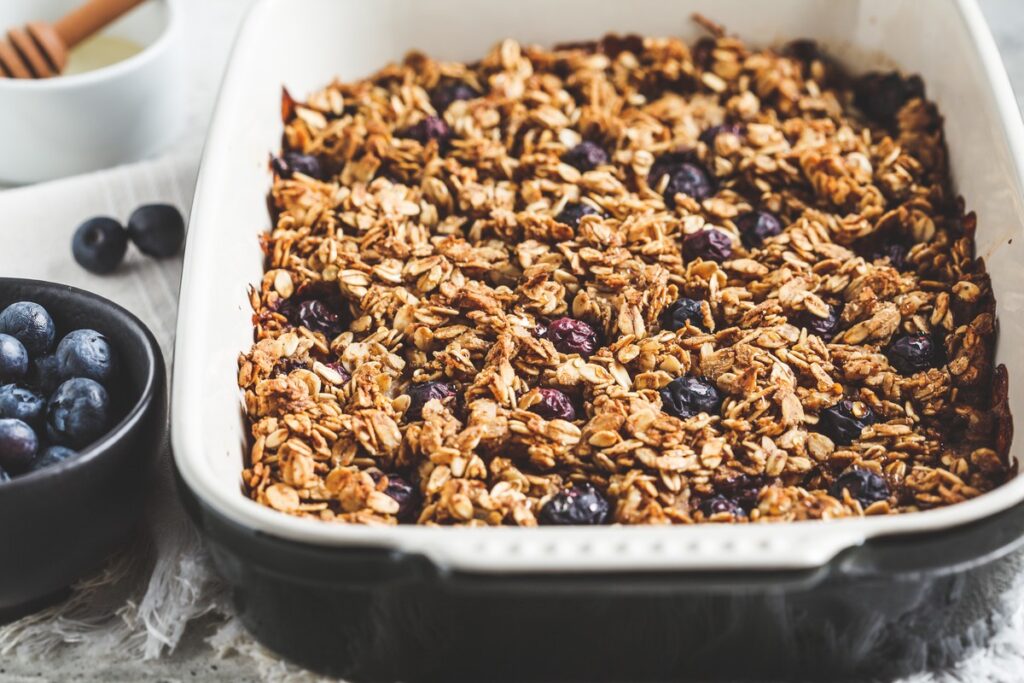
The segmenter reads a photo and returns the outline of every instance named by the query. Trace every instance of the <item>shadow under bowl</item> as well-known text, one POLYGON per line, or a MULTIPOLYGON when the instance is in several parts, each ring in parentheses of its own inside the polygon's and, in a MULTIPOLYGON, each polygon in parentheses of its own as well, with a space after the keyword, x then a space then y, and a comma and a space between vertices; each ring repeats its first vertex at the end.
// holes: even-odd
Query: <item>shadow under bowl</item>
POLYGON ((102 297, 65 285, 39 281, 0 277, 0 310, 15 301, 33 301, 43 306, 53 317, 59 337, 75 329, 92 328, 108 337, 119 357, 119 372, 107 386, 120 419, 103 437, 85 449, 74 459, 0 483, 0 624, 45 604, 48 598, 99 567, 130 536, 141 515, 143 501, 150 486, 154 459, 165 439, 167 410, 164 360, 156 340, 145 325, 125 309, 102 297))

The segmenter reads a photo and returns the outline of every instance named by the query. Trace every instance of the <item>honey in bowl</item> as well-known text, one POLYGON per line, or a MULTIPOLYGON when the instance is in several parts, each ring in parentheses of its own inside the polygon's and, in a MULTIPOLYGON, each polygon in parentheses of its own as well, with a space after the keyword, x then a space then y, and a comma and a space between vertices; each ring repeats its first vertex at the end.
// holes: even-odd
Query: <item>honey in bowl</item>
POLYGON ((142 51, 143 46, 133 41, 112 35, 98 34, 84 41, 69 52, 67 65, 63 75, 74 75, 96 70, 111 65, 129 58, 142 51))

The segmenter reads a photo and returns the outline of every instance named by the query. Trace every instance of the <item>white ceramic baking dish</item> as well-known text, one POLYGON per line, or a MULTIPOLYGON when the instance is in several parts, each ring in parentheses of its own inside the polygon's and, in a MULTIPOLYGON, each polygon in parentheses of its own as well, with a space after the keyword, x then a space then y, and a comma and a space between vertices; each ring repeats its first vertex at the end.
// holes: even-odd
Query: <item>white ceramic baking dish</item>
POLYGON ((413 48, 447 59, 476 60, 501 38, 546 44, 599 37, 608 32, 682 36, 691 41, 701 34, 689 15, 701 12, 756 45, 770 45, 801 37, 812 37, 854 71, 894 67, 923 76, 928 95, 944 113, 955 186, 979 217, 978 249, 991 271, 1002 326, 998 360, 1009 367, 1011 410, 1024 417, 1024 317, 1024 263, 1022 170, 1024 131, 1006 74, 978 7, 970 0, 777 0, 757 3, 744 0, 518 1, 438 0, 265 0, 252 12, 240 34, 224 84, 202 162, 185 259, 173 377, 172 434, 176 464, 185 485, 205 506, 240 526, 269 536, 321 547, 384 547, 425 556, 440 567, 473 572, 577 572, 718 569, 806 568, 821 565, 842 550, 872 537, 944 529, 987 517, 1024 500, 1024 477, 971 501, 943 509, 893 517, 788 524, 646 528, 628 527, 520 529, 378 528, 337 525, 290 517, 257 505, 242 494, 240 480, 246 433, 236 381, 237 355, 252 342, 252 324, 246 289, 261 278, 262 256, 256 236, 269 225, 264 198, 270 183, 266 159, 280 142, 279 96, 282 84, 300 95, 334 78, 361 78, 413 48))

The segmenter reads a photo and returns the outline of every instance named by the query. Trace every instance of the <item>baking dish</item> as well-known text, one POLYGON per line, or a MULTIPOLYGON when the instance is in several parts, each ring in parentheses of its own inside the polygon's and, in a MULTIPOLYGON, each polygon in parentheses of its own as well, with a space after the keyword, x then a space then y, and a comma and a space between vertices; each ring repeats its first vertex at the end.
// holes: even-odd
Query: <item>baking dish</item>
MULTIPOLYGON (((441 58, 474 59, 502 37, 546 44, 592 38, 608 32, 699 36, 689 14, 700 11, 757 45, 811 36, 853 70, 897 67, 920 75, 944 114, 955 186, 979 216, 978 249, 988 264, 999 305, 1003 340, 1021 335, 1021 240, 1015 240, 1024 211, 1021 168, 1024 132, 1002 65, 979 11, 972 2, 782 0, 775 2, 643 0, 629 4, 531 0, 510 4, 461 0, 369 2, 365 0, 264 1, 253 11, 242 30, 226 77, 200 173, 183 278, 174 379, 172 438, 184 496, 209 537, 218 565, 234 586, 245 622, 272 647, 324 670, 367 677, 481 675, 462 651, 466 640, 498 661, 499 632, 533 643, 502 671, 539 677, 554 676, 553 664, 579 661, 573 676, 626 676, 635 670, 587 666, 618 631, 638 654, 637 633, 617 627, 594 633, 594 622, 677 624, 656 638, 693 645, 652 662, 650 675, 678 672, 681 662, 710 662, 697 634, 679 630, 678 621, 701 615, 730 630, 713 629, 705 637, 737 645, 754 624, 793 635, 806 620, 827 619, 831 627, 818 630, 820 666, 861 670, 880 646, 895 651, 912 640, 925 644, 922 657, 882 657, 873 663, 918 667, 936 661, 951 624, 973 623, 989 614, 1017 564, 1024 481, 1017 478, 994 492, 952 507, 897 517, 792 524, 672 528, 502 529, 377 528, 331 525, 281 515, 247 500, 240 492, 240 472, 246 435, 234 373, 237 354, 251 342, 251 314, 245 288, 262 276, 262 258, 255 232, 268 224, 263 201, 270 181, 265 157, 280 141, 279 87, 303 93, 334 78, 359 78, 416 47, 441 58), (583 613, 582 623, 558 628, 566 609, 583 613), (934 620, 941 605, 943 628, 914 625, 924 614, 934 620), (948 592, 956 587, 986 597, 959 601, 948 592), (903 635, 881 627, 903 622, 903 635), (487 629, 483 617, 504 623, 487 629), (361 648, 337 646, 343 642, 369 644, 361 648), (563 643, 557 657, 548 642, 563 643)), ((1017 415, 1022 348, 1001 343, 997 358, 1010 368, 1010 407, 1017 415)), ((781 667, 801 660, 802 649, 781 647, 764 652, 781 667)), ((722 670, 750 664, 718 656, 722 670)))

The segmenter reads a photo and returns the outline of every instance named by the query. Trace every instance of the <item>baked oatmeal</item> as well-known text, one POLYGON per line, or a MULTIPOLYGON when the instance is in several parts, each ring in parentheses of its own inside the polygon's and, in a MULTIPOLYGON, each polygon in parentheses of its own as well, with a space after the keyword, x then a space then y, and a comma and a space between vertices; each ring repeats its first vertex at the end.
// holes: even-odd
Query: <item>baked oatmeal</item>
POLYGON ((1005 368, 994 368, 995 302, 983 262, 974 255, 975 218, 952 193, 940 116, 919 79, 889 72, 850 77, 810 40, 758 51, 700 19, 709 34, 691 47, 677 39, 628 36, 544 49, 505 40, 476 64, 438 62, 418 52, 364 80, 333 83, 300 102, 283 94, 284 149, 272 159, 271 231, 263 235, 266 275, 251 292, 256 342, 240 359, 239 375, 252 437, 243 486, 252 499, 283 512, 338 522, 498 525, 700 523, 819 519, 916 511, 960 502, 992 489, 1012 476, 1005 368))

